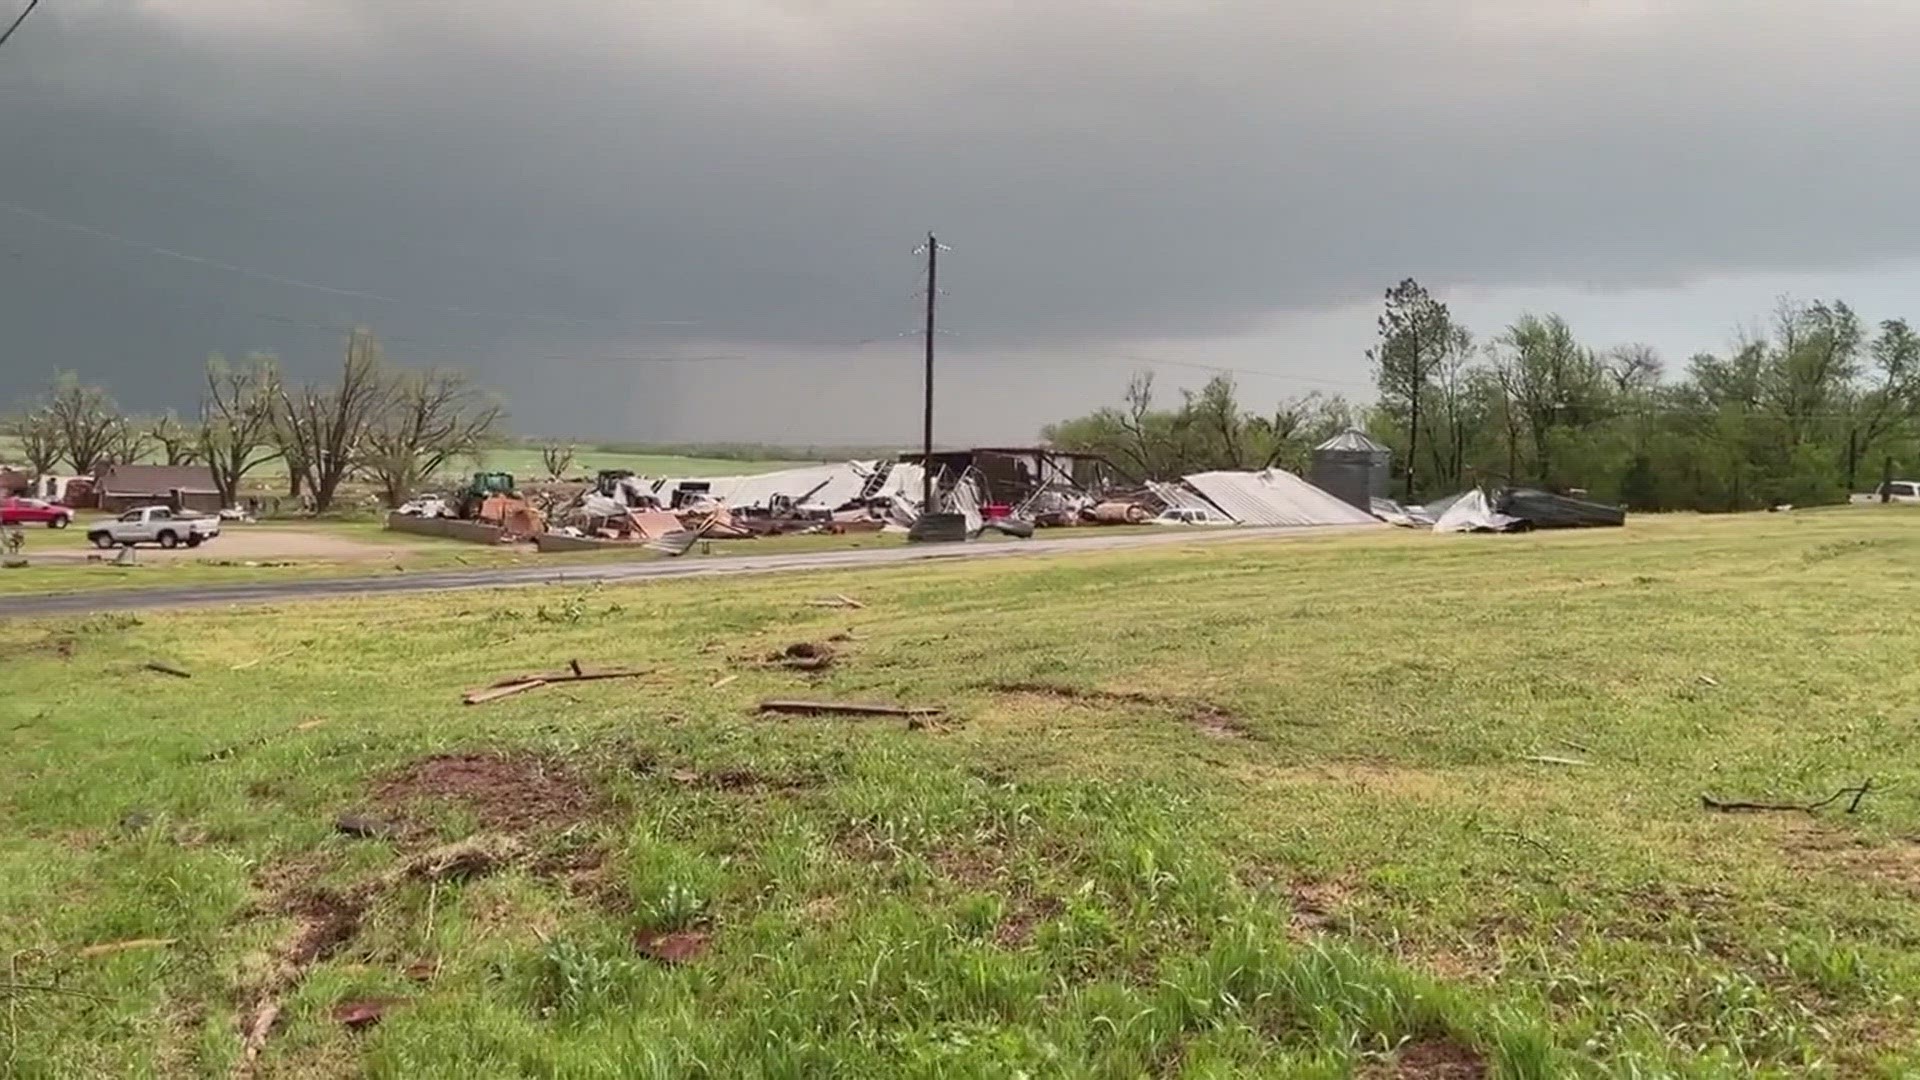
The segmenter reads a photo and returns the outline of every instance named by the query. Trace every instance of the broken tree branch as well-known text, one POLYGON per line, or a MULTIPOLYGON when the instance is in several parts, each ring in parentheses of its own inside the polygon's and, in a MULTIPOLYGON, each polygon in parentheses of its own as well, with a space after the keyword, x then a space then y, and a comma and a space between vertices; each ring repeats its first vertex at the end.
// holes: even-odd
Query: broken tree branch
POLYGON ((502 679, 490 685, 494 687, 503 687, 531 682, 552 683, 579 682, 641 677, 652 672, 640 670, 579 671, 576 667, 565 671, 541 673, 531 673, 502 679))
POLYGON ((548 685, 545 680, 534 679, 525 681, 514 682, 469 692, 462 697, 463 705, 478 705, 518 694, 548 685))
POLYGON ((1787 803, 1722 800, 1703 793, 1700 798, 1704 809, 1720 812, 1801 812, 1812 814, 1848 795, 1852 796, 1845 811, 1848 815, 1856 813, 1861 802, 1873 788, 1873 782, 1870 778, 1856 786, 1843 788, 1824 798, 1810 803, 1787 803))
POLYGON ((148 661, 143 665, 146 670, 164 674, 183 679, 189 679, 193 677, 191 673, 183 669, 158 661, 148 661))
POLYGON ((785 700, 762 701, 758 707, 760 712, 790 715, 837 715, 903 717, 910 718, 939 716, 945 711, 937 707, 906 707, 857 703, 785 700))

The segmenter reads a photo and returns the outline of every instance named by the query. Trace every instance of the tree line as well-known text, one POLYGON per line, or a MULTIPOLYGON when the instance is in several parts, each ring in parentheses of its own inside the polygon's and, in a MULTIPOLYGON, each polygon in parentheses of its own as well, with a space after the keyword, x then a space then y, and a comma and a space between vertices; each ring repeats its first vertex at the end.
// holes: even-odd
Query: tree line
POLYGON ((505 414, 498 400, 474 386, 465 374, 448 368, 411 369, 390 365, 372 332, 357 329, 348 339, 338 378, 328 383, 296 383, 286 378, 272 355, 256 354, 237 364, 216 355, 207 362, 197 415, 188 421, 172 412, 145 418, 125 414, 106 390, 70 372, 57 373, 49 390, 0 426, 36 474, 54 473, 63 462, 77 475, 94 475, 112 465, 138 463, 151 457, 168 466, 205 465, 224 505, 236 505, 243 483, 258 469, 274 461, 285 462, 288 496, 323 514, 334 507, 345 481, 362 477, 376 486, 389 507, 410 499, 453 459, 475 453, 491 436, 505 414))
POLYGON ((1396 495, 1415 502, 1482 484, 1526 485, 1589 495, 1638 509, 1730 510, 1839 501, 1915 459, 1920 446, 1920 338, 1903 318, 1868 327, 1844 301, 1781 302, 1765 331, 1750 335, 1723 353, 1700 353, 1672 376, 1655 350, 1639 343, 1602 347, 1583 342, 1560 315, 1523 315, 1484 342, 1411 278, 1386 291, 1376 345, 1366 353, 1378 397, 1364 407, 1317 395, 1289 398, 1267 414, 1242 407, 1234 380, 1224 375, 1162 407, 1148 375, 1131 380, 1120 404, 1047 427, 1045 437, 1062 448, 1097 452, 1143 478, 1162 479, 1207 469, 1306 468, 1312 446, 1346 426, 1360 427, 1393 450, 1396 495))

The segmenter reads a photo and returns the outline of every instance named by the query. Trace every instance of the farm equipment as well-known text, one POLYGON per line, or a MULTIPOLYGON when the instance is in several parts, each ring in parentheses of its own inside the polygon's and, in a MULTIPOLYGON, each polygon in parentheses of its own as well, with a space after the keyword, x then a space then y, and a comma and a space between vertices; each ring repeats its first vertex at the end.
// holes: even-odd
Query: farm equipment
POLYGON ((516 489, 514 475, 502 472, 475 472, 467 486, 459 492, 457 505, 458 517, 464 520, 475 520, 481 517, 482 508, 489 499, 498 496, 512 497, 516 489))

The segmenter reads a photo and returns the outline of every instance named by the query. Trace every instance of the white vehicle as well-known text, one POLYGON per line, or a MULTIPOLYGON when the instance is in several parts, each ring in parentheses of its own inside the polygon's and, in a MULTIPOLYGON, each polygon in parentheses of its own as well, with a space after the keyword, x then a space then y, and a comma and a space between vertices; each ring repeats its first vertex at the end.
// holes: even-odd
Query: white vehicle
POLYGON ((1874 491, 1867 493, 1857 493, 1850 496, 1853 503, 1878 503, 1882 501, 1882 491, 1884 487, 1888 502, 1906 504, 1920 504, 1920 481, 1902 480, 1895 480, 1876 487, 1874 491))
POLYGON ((99 548, 129 547, 145 543, 155 543, 164 548, 171 549, 183 545, 194 548, 220 534, 219 518, 186 512, 178 513, 165 506, 151 506, 133 509, 112 520, 96 522, 88 527, 88 539, 99 548))
POLYGON ((1217 511, 1195 508, 1171 507, 1150 522, 1155 525, 1170 526, 1230 526, 1236 523, 1217 511))

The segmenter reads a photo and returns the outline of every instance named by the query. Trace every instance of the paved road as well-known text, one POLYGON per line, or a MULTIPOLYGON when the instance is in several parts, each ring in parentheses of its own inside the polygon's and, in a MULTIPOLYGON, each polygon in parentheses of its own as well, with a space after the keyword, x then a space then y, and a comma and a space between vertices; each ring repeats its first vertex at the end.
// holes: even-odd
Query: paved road
POLYGON ((956 560, 1024 558, 1180 544, 1184 545, 1331 534, 1369 528, 1365 526, 1196 530, 1170 529, 1163 533, 1136 533, 1027 541, 984 542, 758 556, 688 557, 632 563, 577 564, 543 567, 517 567, 172 588, 150 588, 0 597, 0 617, 21 617, 236 604, 260 604, 311 599, 466 589, 604 582, 622 583, 656 579, 841 569, 956 560))

